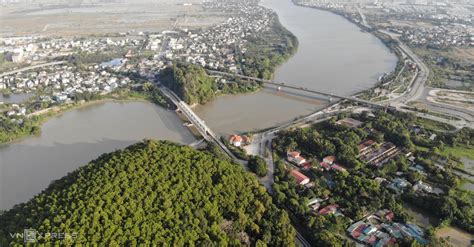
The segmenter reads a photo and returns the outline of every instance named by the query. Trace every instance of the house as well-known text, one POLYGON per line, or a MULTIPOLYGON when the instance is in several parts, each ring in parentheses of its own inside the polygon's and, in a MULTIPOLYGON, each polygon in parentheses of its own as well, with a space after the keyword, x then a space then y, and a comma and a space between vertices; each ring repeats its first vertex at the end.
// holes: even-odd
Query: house
POLYGON ((381 209, 383 210, 378 210, 376 213, 376 215, 382 219, 382 220, 387 221, 392 221, 395 216, 395 215, 392 211, 385 209, 381 209))
POLYGON ((314 166, 309 162, 307 162, 303 164, 302 167, 303 170, 309 170, 314 166))
POLYGON ((352 118, 343 118, 345 119, 338 120, 336 123, 336 124, 345 126, 351 128, 357 128, 359 127, 364 123, 362 122, 352 118))
POLYGON ((229 141, 233 146, 240 147, 242 144, 243 138, 241 136, 237 135, 232 135, 229 140, 229 141))
POLYGON ((378 229, 374 226, 372 225, 370 225, 368 226, 362 230, 362 234, 363 233, 366 235, 370 235, 376 232, 377 230, 378 229))
POLYGON ((421 180, 417 182, 413 185, 413 190, 418 191, 422 191, 428 193, 433 193, 433 189, 430 185, 423 183, 421 180))
POLYGON ((323 160, 323 162, 328 164, 331 165, 336 161, 336 156, 332 155, 330 156, 326 156, 323 160))
POLYGON ((408 168, 411 170, 419 173, 426 176, 427 174, 423 166, 416 164, 408 168))
POLYGON ((327 171, 331 169, 331 168, 330 164, 329 164, 325 162, 321 162, 320 164, 323 169, 327 171))
POLYGON ((290 173, 295 179, 297 183, 297 184, 301 185, 305 185, 309 183, 310 181, 310 179, 306 176, 300 172, 294 169, 293 168, 290 172, 290 173))
POLYGON ((250 144, 251 142, 251 138, 249 136, 243 135, 242 137, 242 141, 246 144, 250 144))
POLYGON ((324 200, 325 199, 317 198, 313 198, 309 200, 307 204, 307 206, 310 206, 314 204, 323 202, 324 200))
POLYGON ((348 233, 350 234, 356 231, 360 231, 366 227, 363 221, 360 221, 356 222, 350 226, 347 230, 348 233))
POLYGON ((334 164, 330 167, 333 169, 340 172, 347 172, 347 170, 341 166, 337 164, 334 164))
POLYGON ((332 204, 330 205, 329 205, 323 208, 319 211, 319 214, 322 215, 335 214, 339 206, 338 204, 332 204))
POLYGON ((306 163, 306 159, 301 156, 300 153, 301 152, 293 151, 291 152, 287 152, 287 160, 292 163, 296 165, 301 165, 305 163, 306 163))
POLYGON ((404 189, 409 186, 411 186, 411 182, 410 184, 407 180, 400 178, 395 178, 392 182, 388 187, 392 189, 393 189, 398 192, 403 190, 404 189))
POLYGON ((377 177, 373 179, 378 183, 381 184, 387 181, 385 178, 379 177, 377 177))

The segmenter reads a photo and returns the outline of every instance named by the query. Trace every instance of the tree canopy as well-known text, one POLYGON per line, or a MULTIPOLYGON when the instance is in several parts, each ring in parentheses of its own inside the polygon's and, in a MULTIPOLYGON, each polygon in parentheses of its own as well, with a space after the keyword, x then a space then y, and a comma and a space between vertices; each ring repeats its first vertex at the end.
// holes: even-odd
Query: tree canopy
POLYGON ((196 65, 187 65, 180 63, 167 68, 161 73, 160 78, 163 84, 172 90, 184 101, 189 104, 201 103, 205 103, 214 98, 218 89, 217 84, 214 79, 208 76, 204 68, 196 65))
POLYGON ((50 238, 39 239, 40 243, 48 243, 66 245, 130 246, 141 245, 147 246, 168 244, 175 245, 252 245, 265 243, 274 246, 294 246, 295 233, 286 212, 277 208, 263 186, 252 176, 246 173, 241 167, 226 160, 217 159, 209 152, 196 150, 165 141, 144 141, 131 146, 126 149, 104 154, 87 165, 54 182, 45 190, 26 203, 20 204, 0 215, 0 245, 23 244, 23 239, 11 239, 10 233, 23 232, 23 229, 31 228, 41 232, 77 233, 77 239, 64 240, 60 243, 50 238))

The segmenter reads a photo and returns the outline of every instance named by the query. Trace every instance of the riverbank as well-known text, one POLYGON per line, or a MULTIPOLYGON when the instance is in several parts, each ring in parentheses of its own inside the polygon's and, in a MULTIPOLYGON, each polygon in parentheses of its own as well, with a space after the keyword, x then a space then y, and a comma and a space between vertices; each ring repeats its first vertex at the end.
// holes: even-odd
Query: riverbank
POLYGON ((384 44, 397 58, 397 63, 394 69, 390 72, 383 75, 376 83, 373 87, 356 93, 353 95, 360 97, 360 96, 369 95, 376 89, 380 86, 392 80, 396 79, 397 75, 400 73, 404 66, 404 58, 402 53, 397 47, 397 42, 387 35, 382 33, 377 30, 367 27, 360 23, 355 21, 344 13, 331 9, 327 8, 323 8, 315 6, 309 6, 299 3, 295 0, 292 0, 293 4, 300 7, 316 9, 319 10, 329 12, 336 15, 341 17, 355 25, 362 31, 369 33, 374 36, 384 44))
POLYGON ((282 25, 276 12, 272 17, 272 22, 270 28, 266 31, 260 34, 256 34, 251 40, 247 46, 245 52, 239 51, 238 54, 239 60, 242 61, 240 65, 242 73, 247 76, 265 79, 273 79, 276 70, 293 56, 297 52, 299 43, 297 37, 282 25))
POLYGON ((21 128, 8 132, 0 131, 0 145, 3 146, 18 142, 26 138, 33 136, 39 136, 41 133, 41 127, 44 123, 65 113, 66 112, 101 104, 108 102, 125 102, 144 101, 153 103, 166 108, 170 105, 165 101, 161 101, 154 96, 154 93, 146 93, 129 90, 122 90, 122 91, 100 96, 100 98, 94 100, 74 102, 66 104, 43 109, 29 114, 26 117, 23 121, 21 128))

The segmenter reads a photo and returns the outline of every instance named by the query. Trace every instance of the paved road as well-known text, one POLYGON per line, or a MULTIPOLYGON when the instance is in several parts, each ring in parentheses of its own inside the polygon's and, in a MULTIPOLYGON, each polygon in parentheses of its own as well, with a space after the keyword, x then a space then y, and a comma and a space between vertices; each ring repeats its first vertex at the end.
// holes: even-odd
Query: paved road
POLYGON ((473 114, 471 111, 457 107, 431 102, 426 99, 427 95, 427 89, 426 84, 430 71, 426 64, 412 50, 399 40, 398 36, 388 31, 381 30, 381 32, 388 35, 399 43, 399 47, 410 59, 416 63, 419 70, 415 79, 410 89, 403 95, 388 102, 400 109, 401 106, 407 106, 407 103, 411 101, 419 101, 426 106, 426 108, 435 112, 438 112, 458 117, 462 119, 461 121, 455 121, 420 113, 414 113, 418 116, 449 124, 455 126, 456 128, 469 127, 474 127, 473 114))
POLYGON ((360 8, 358 7, 356 7, 359 15, 360 15, 362 22, 361 24, 367 28, 369 28, 370 30, 371 27, 368 23, 365 16, 362 12, 360 8))
POLYGON ((407 93, 393 100, 392 99, 392 103, 401 103, 405 104, 407 102, 416 100, 422 96, 427 79, 430 72, 428 67, 426 65, 412 50, 399 40, 398 36, 388 31, 380 30, 381 32, 390 36, 390 37, 398 42, 398 46, 410 59, 416 63, 419 70, 418 74, 412 86, 407 93))
POLYGON ((57 61, 55 62, 45 63, 31 66, 15 70, 14 70, 0 74, 0 78, 1 77, 14 74, 21 72, 22 72, 33 69, 49 66, 64 64, 67 62, 65 61, 57 61))

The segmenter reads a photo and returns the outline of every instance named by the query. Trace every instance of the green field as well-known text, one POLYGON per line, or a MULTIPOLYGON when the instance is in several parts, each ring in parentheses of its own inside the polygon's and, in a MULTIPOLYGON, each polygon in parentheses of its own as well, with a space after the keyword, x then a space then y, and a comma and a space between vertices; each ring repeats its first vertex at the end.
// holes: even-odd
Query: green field
POLYGON ((464 157, 469 159, 474 160, 474 149, 473 147, 465 146, 459 146, 455 147, 445 147, 442 153, 446 155, 450 155, 449 154, 454 156, 460 158, 464 157))
POLYGON ((448 124, 443 123, 428 119, 418 117, 415 122, 416 124, 421 126, 427 129, 436 130, 446 131, 450 131, 455 130, 455 127, 452 126, 448 124))

